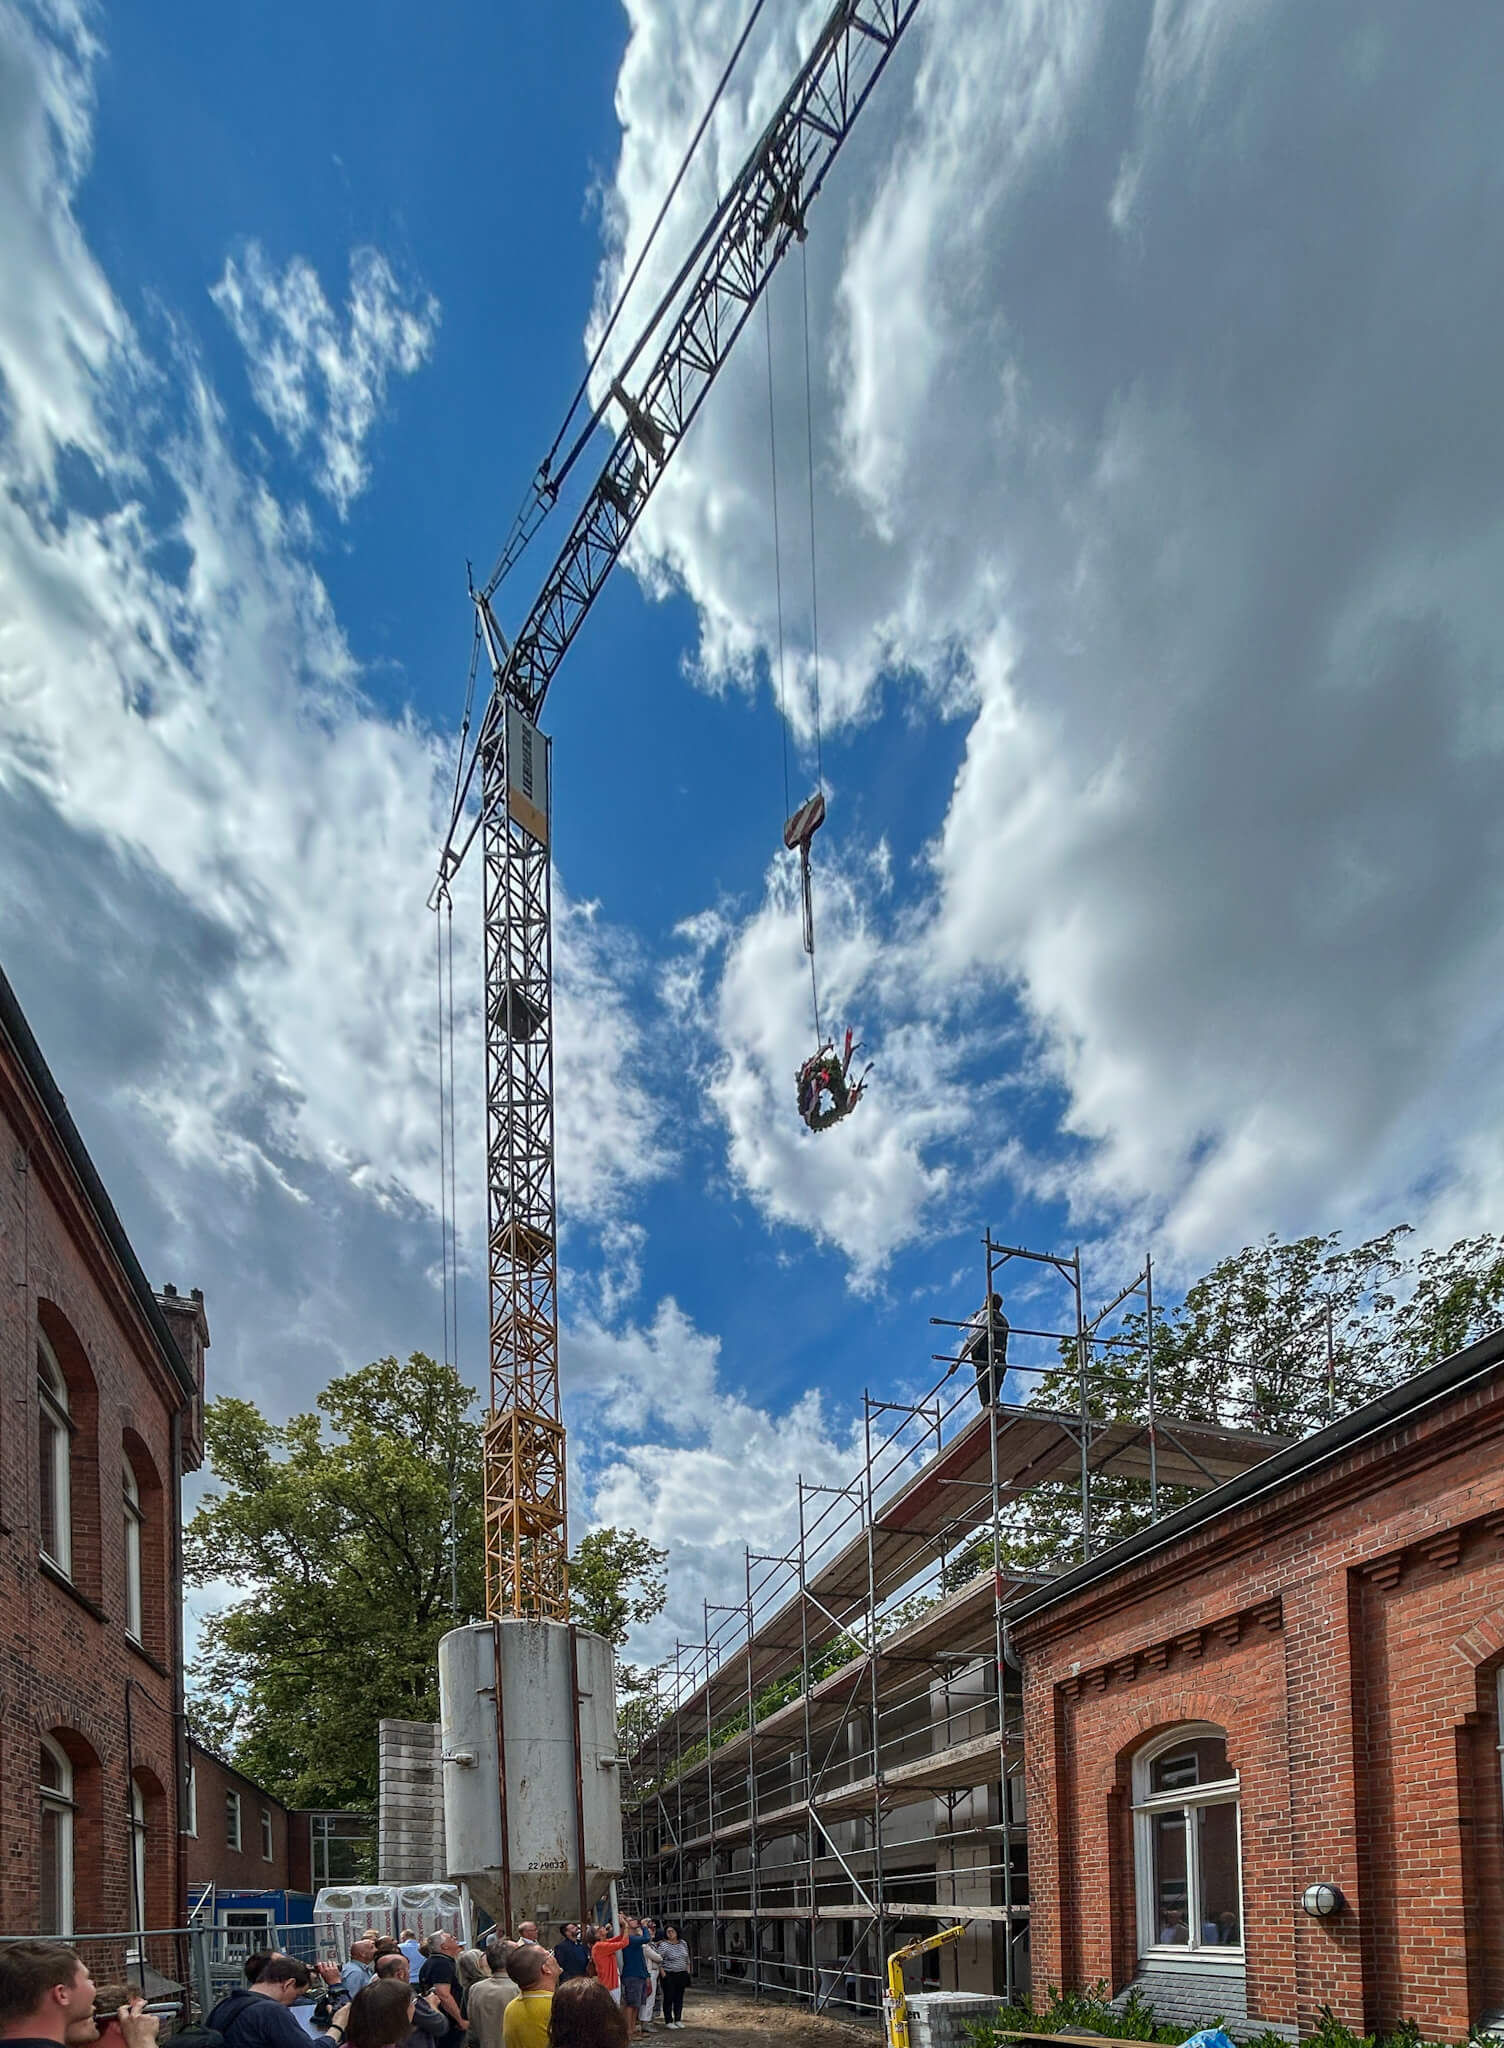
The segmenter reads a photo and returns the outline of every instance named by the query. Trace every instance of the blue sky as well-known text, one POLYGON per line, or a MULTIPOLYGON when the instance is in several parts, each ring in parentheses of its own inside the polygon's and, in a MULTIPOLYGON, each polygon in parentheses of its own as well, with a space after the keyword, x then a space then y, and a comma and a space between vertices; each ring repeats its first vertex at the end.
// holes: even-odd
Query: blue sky
MULTIPOLYGON (((817 1141, 794 1118, 791 1074, 812 1032, 782 822, 766 362, 760 321, 749 330, 548 699, 556 778, 565 1359, 578 1519, 630 1520, 673 1548, 669 1631, 740 1579, 740 1547, 787 1540, 795 1477, 845 1474, 863 1386, 916 1390, 930 1379, 931 1314, 966 1314, 980 1292, 980 1233, 1086 1250, 1091 1294, 1113 1294, 1151 1244, 1167 1288, 1269 1230, 1367 1230, 1407 1216, 1433 1241, 1496 1224, 1501 1194, 1499 756, 1501 437, 1492 350, 1501 311, 1495 9, 925 2, 771 297, 789 719, 796 786, 811 777, 810 563, 801 312, 810 292, 824 752, 832 815, 817 851, 825 1013, 858 1029, 877 1065, 859 1116, 817 1141)), ((424 910, 469 648, 463 565, 488 566, 741 24, 740 0, 262 12, 0 1, 0 951, 152 1274, 206 1289, 216 1383, 286 1412, 339 1367, 440 1342, 432 928, 424 910)), ((826 10, 771 0, 634 302, 644 307, 763 123, 826 10)), ((457 899, 463 1366, 481 1359, 478 930, 470 884, 457 899)), ((500 601, 512 627, 563 536, 547 527, 500 601)))

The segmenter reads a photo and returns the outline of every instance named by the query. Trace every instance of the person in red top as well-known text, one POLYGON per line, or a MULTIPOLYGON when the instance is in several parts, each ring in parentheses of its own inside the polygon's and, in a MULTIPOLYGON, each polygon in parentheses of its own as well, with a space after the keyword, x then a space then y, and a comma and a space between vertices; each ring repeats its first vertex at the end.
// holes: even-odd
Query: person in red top
POLYGON ((628 1935, 621 1931, 618 1919, 616 1933, 612 1938, 603 1935, 591 1945, 591 1958, 597 1979, 606 1987, 615 2003, 621 2003, 621 1988, 619 1958, 628 1943, 628 1935))

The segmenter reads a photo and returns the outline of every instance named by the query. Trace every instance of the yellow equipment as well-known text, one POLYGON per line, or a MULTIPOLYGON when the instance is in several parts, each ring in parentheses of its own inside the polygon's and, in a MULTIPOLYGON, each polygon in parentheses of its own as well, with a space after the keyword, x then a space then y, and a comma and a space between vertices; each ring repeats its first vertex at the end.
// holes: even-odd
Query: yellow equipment
POLYGON ((889 1954, 887 1961, 888 1990, 885 1999, 886 2037, 890 2048, 910 2048, 907 2005, 902 1967, 910 1958, 948 1944, 960 1938, 967 1930, 969 1922, 963 1922, 910 1942, 889 1954))

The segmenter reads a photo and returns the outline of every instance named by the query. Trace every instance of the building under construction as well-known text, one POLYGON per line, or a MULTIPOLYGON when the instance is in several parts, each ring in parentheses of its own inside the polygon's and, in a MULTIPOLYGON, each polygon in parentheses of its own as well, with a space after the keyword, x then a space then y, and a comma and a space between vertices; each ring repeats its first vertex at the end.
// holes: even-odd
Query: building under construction
POLYGON ((1154 1308, 1150 1265, 1093 1319, 1085 1313, 1080 1260, 986 1242, 986 1297, 1006 1278, 1012 1299, 1052 1304, 1060 1327, 1011 1327, 1005 1383, 958 1361, 954 1340, 938 1382, 912 1402, 863 1398, 864 1459, 847 1486, 798 1485, 797 1542, 782 1556, 747 1554, 744 1602, 705 1610, 703 1637, 657 1673, 655 1696, 625 1779, 628 1885, 636 1910, 681 1924, 704 1977, 850 2010, 881 2006, 883 1957, 903 1941, 959 1918, 971 1923, 963 1941, 924 1957, 926 1987, 1015 1993, 1029 1986, 1029 1816, 1023 1782, 1022 1691, 1008 1652, 1008 1608, 1045 1579, 1007 1568, 1021 1520, 1044 1505, 1064 1542, 1049 1562, 1056 1568, 1094 1553, 1094 1517, 1106 1512, 1120 1534, 1124 1507, 1150 1520, 1261 1462, 1281 1445, 1267 1434, 1159 1413, 1152 1369, 1154 1308), (1094 1365, 1115 1351, 1114 1372, 1140 1378, 1131 1420, 1094 1413, 1094 1365))

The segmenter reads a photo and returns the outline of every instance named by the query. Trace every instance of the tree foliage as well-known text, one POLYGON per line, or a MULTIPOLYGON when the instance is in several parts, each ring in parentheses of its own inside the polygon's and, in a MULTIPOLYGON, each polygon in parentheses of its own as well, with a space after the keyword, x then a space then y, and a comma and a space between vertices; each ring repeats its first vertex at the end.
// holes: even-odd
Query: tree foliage
POLYGON ((648 1623, 664 1609, 667 1589, 664 1574, 668 1553, 634 1531, 607 1526, 587 1534, 570 1557, 570 1606, 572 1619, 606 1638, 617 1653, 615 1668, 618 1742, 624 1753, 630 1753, 656 1718, 657 1668, 636 1666, 619 1655, 633 1627, 648 1623))
POLYGON ((633 1627, 649 1623, 662 1611, 667 1596, 664 1569, 668 1553, 634 1531, 609 1526, 587 1533, 569 1559, 571 1616, 578 1624, 605 1637, 619 1651, 633 1627))
MULTIPOLYGON (((290 1804, 371 1809, 376 1804, 379 1720, 438 1718, 437 1644, 445 1630, 484 1612, 481 1434, 474 1394, 451 1368, 415 1352, 404 1365, 392 1356, 333 1380, 317 1398, 316 1409, 277 1426, 248 1401, 222 1396, 206 1410, 207 1455, 215 1482, 185 1532, 185 1569, 189 1584, 229 1583, 237 1597, 206 1621, 191 1678, 191 1711, 201 1737, 290 1804)), ((571 1558, 571 1615, 620 1647, 632 1628, 655 1618, 665 1604, 664 1552, 630 1529, 605 1528, 584 1537, 571 1558)), ((619 1664, 617 1687, 625 1705, 643 1694, 646 1680, 619 1664)))
POLYGON ((391 1356, 333 1380, 317 1397, 317 1410, 274 1425, 249 1401, 221 1396, 206 1411, 207 1452, 216 1485, 205 1497, 184 1535, 188 1583, 230 1582, 238 1597, 206 1622, 191 1679, 191 1712, 204 1737, 280 1797, 298 1805, 373 1808, 377 1781, 377 1724, 382 1717, 437 1718, 437 1642, 446 1628, 483 1610, 480 1450, 473 1395, 453 1369, 415 1352, 404 1365, 391 1356), (451 1602, 451 1553, 458 1569, 458 1605, 451 1602))

